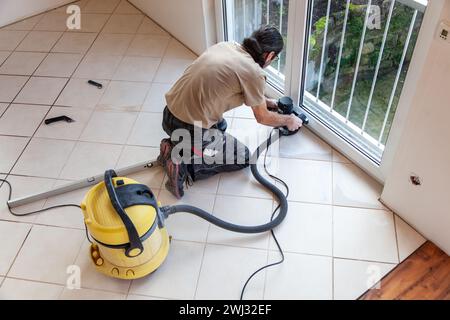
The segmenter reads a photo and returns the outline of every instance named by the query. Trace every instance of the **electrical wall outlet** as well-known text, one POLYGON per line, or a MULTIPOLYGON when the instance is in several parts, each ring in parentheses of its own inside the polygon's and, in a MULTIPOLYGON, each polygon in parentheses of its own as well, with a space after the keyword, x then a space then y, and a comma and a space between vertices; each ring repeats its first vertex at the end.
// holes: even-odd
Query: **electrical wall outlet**
POLYGON ((439 26, 438 35, 437 33, 438 38, 442 41, 445 41, 450 44, 450 22, 444 21, 442 21, 439 26))

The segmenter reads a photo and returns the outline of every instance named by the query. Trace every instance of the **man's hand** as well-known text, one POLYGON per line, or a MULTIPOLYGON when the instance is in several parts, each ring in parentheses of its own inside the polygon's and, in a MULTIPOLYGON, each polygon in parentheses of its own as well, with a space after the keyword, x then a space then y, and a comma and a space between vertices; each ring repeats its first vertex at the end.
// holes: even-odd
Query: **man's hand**
POLYGON ((293 115, 290 115, 288 120, 287 121, 287 125, 286 125, 289 131, 295 131, 299 130, 302 126, 303 125, 303 121, 299 118, 296 116, 292 114, 293 115))

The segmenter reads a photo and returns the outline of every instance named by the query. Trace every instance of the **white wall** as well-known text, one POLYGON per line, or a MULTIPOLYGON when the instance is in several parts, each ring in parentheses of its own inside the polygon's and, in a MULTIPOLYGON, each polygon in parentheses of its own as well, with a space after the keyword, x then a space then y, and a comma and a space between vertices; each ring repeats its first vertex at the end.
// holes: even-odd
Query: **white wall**
POLYGON ((19 21, 23 19, 43 12, 63 5, 75 1, 73 0, 0 0, 0 27, 19 21))
MULTIPOLYGON (((428 53, 426 66, 420 76, 420 84, 416 91, 407 121, 391 171, 388 175, 382 198, 383 202, 400 215, 426 237, 444 250, 450 255, 450 44, 444 43, 435 38, 428 53), (409 179, 412 173, 421 177, 423 183, 421 187, 413 186, 409 179)), ((446 2, 441 18, 450 21, 450 0, 446 2)))
POLYGON ((215 32, 215 25, 211 17, 214 17, 214 0, 128 0, 164 28, 185 45, 197 54, 201 54, 209 46, 215 42, 216 33, 215 32))

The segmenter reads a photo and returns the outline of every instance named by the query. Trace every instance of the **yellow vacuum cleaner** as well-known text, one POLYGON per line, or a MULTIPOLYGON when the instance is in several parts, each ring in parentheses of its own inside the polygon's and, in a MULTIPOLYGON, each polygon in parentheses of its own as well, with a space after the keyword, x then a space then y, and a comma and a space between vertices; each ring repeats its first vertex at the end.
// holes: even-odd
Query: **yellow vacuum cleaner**
POLYGON ((148 187, 128 178, 118 178, 113 170, 105 172, 105 180, 91 189, 86 196, 81 206, 84 216, 86 225, 93 240, 90 252, 90 256, 98 271, 108 276, 121 279, 135 279, 143 277, 158 269, 168 255, 169 249, 169 237, 162 218, 159 206, 153 193, 148 187))

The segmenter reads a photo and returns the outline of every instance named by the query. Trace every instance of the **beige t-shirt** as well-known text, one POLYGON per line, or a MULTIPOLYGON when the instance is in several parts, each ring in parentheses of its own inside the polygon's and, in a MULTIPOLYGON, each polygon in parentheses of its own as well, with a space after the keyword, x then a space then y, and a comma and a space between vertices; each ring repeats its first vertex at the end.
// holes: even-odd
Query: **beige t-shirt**
POLYGON ((244 49, 237 43, 222 42, 211 47, 186 69, 183 75, 166 95, 167 105, 172 114, 180 120, 190 124, 201 121, 203 128, 210 128, 223 118, 223 114, 228 111, 244 104, 248 106, 257 106, 266 102, 264 93, 266 80, 264 71, 244 49))

